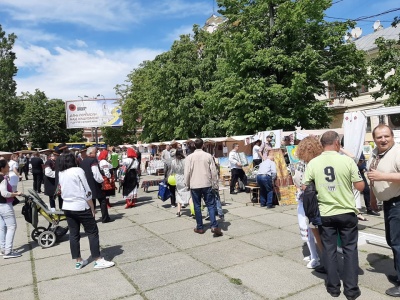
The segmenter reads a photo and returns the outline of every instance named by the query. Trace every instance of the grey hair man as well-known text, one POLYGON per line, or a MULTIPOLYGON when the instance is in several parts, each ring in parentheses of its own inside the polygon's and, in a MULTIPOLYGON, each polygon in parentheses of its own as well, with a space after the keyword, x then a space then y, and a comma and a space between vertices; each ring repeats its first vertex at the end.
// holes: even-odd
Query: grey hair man
POLYGON ((322 254, 323 262, 327 273, 326 288, 328 293, 334 297, 338 297, 342 291, 340 289, 341 285, 337 263, 337 240, 339 232, 342 242, 344 261, 343 279, 344 293, 347 299, 355 299, 361 295, 361 292, 358 285, 358 270, 359 266, 357 242, 358 242, 358 221, 357 214, 358 212, 355 206, 355 199, 353 193, 353 187, 360 191, 364 190, 364 182, 356 164, 351 158, 345 155, 340 155, 339 151, 341 147, 339 136, 335 131, 327 131, 322 136, 320 140, 324 150, 322 154, 313 159, 308 163, 303 180, 304 184, 307 185, 314 181, 318 194, 318 201, 321 217, 322 226, 319 226, 319 232, 324 250, 322 254))

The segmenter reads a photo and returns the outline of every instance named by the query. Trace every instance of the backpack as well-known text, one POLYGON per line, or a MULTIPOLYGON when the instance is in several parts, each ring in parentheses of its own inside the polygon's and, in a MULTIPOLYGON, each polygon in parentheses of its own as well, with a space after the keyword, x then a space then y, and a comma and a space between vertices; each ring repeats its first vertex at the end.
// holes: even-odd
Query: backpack
POLYGON ((304 189, 303 198, 303 203, 305 214, 309 220, 313 219, 319 215, 319 212, 317 192, 314 181, 313 181, 308 185, 307 185, 305 191, 304 189))
POLYGON ((33 209, 32 206, 33 205, 31 201, 26 201, 24 205, 22 206, 22 210, 21 212, 25 219, 25 221, 32 224, 33 219, 32 218, 33 209))

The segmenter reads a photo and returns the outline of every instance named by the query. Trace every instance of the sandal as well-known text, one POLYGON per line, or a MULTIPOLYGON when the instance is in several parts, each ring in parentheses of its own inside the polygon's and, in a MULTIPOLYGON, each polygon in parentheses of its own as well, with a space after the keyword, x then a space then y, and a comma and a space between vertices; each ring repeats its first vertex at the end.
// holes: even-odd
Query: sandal
POLYGON ((368 219, 364 217, 360 212, 357 216, 358 220, 363 221, 368 221, 368 219))

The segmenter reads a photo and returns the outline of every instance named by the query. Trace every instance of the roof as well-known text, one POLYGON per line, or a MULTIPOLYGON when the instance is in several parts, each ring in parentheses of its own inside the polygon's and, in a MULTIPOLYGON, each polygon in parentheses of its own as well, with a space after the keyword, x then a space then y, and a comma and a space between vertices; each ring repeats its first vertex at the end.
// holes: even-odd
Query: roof
POLYGON ((375 43, 375 40, 380 37, 384 37, 386 39, 393 39, 397 40, 399 39, 400 31, 400 26, 394 27, 390 26, 390 27, 379 30, 367 35, 360 38, 354 41, 355 44, 358 50, 370 51, 376 49, 377 47, 375 43))

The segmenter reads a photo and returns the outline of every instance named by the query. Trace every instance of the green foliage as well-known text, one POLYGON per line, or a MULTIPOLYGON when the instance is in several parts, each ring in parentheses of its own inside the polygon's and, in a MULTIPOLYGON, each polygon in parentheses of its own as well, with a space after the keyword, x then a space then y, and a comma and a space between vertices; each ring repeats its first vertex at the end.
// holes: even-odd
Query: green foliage
POLYGON ((137 139, 134 133, 135 132, 129 131, 126 127, 126 125, 124 125, 120 127, 102 127, 101 129, 103 137, 103 141, 108 145, 113 146, 120 145, 126 143, 133 143, 137 141, 137 139))
POLYGON ((331 112, 317 97, 325 94, 325 81, 334 84, 338 97, 349 99, 359 95, 355 84, 368 84, 367 71, 363 52, 356 49, 354 44, 343 44, 343 37, 348 29, 355 24, 351 22, 328 22, 324 20, 324 11, 331 6, 331 0, 296 0, 255 0, 251 1, 219 0, 220 13, 228 19, 211 34, 194 25, 193 35, 184 35, 172 45, 170 50, 158 56, 152 61, 146 61, 130 73, 123 94, 123 118, 128 129, 143 127, 142 141, 152 141, 191 138, 197 136, 220 136, 242 134, 250 134, 268 129, 281 129, 291 130, 299 123, 305 128, 322 128, 330 124, 331 112))
POLYGON ((381 38, 376 39, 375 43, 378 47, 379 51, 376 58, 371 60, 371 76, 375 83, 380 85, 381 87, 379 91, 372 94, 375 100, 384 96, 384 95, 388 95, 388 97, 385 101, 385 106, 393 106, 400 105, 400 75, 399 71, 400 59, 400 40, 388 40, 381 37, 381 38), (392 76, 388 74, 392 72, 392 76), (393 75, 393 70, 395 71, 393 75))
POLYGON ((17 35, 13 34, 6 35, 0 24, 0 105, 1 109, 0 128, 0 150, 17 150, 22 144, 19 135, 18 117, 19 113, 19 108, 18 101, 16 97, 16 84, 14 77, 17 72, 17 68, 14 62, 16 58, 15 54, 12 50, 17 35))
POLYGON ((58 99, 49 100, 45 94, 45 93, 37 89, 34 94, 27 93, 23 93, 20 99, 22 107, 20 121, 21 132, 24 133, 26 141, 32 142, 32 147, 47 148, 47 143, 58 142, 67 142, 71 140, 76 141, 82 141, 82 129, 66 129, 66 123, 65 104, 62 100, 58 99))

